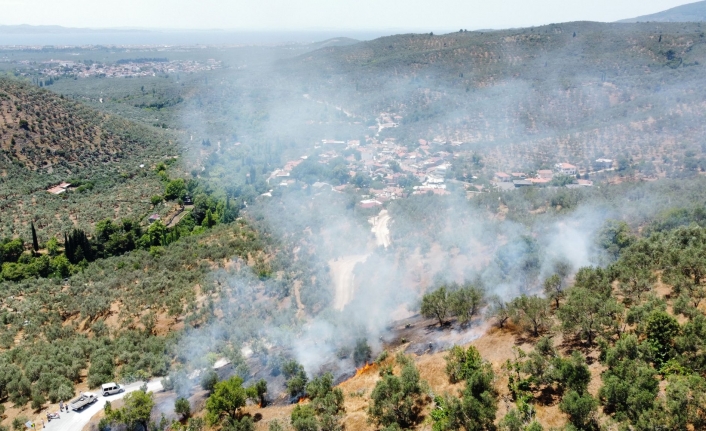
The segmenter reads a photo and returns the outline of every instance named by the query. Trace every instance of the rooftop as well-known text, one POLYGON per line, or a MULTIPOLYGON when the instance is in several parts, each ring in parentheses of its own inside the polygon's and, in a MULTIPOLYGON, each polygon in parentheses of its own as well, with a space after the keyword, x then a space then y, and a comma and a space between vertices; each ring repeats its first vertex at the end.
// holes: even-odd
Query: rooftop
POLYGON ((557 168, 564 169, 576 169, 576 166, 573 165, 568 163, 558 163, 555 165, 557 168))

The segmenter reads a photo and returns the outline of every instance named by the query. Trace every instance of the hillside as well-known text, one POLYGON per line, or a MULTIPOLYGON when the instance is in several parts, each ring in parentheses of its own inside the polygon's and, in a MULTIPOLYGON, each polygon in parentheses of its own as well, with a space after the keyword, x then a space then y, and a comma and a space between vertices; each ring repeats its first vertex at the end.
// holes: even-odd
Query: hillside
POLYGON ((351 38, 345 37, 335 38, 329 39, 319 42, 312 43, 306 46, 308 49, 313 50, 337 46, 344 46, 353 45, 360 42, 359 40, 351 38))
MULTIPOLYGON (((175 344, 174 334, 186 328, 194 328, 212 320, 213 301, 221 295, 221 280, 211 276, 212 269, 221 267, 226 275, 247 267, 242 261, 236 265, 231 262, 236 255, 246 260, 260 257, 265 244, 249 226, 234 224, 188 238, 164 248, 159 254, 138 250, 128 254, 84 264, 82 269, 62 281, 56 276, 16 282, 0 281, 0 322, 0 381, 1 409, 6 411, 7 425, 16 417, 35 415, 28 402, 35 398, 55 404, 61 399, 67 400, 80 390, 94 388, 103 380, 117 378, 124 382, 152 375, 166 375, 169 370, 168 346, 175 344)), ((233 361, 240 357, 234 353, 233 361)))
POLYGON ((212 167, 223 168, 212 176, 234 181, 227 156, 236 150, 228 146, 238 143, 263 171, 299 155, 319 139, 393 138, 410 148, 421 140, 457 144, 482 156, 490 172, 505 170, 531 171, 565 161, 590 169, 595 158, 625 159, 646 177, 679 177, 703 152, 701 143, 706 134, 702 125, 706 52, 706 38, 698 23, 656 23, 616 24, 576 22, 522 29, 482 32, 461 32, 442 35, 401 34, 344 46, 330 46, 295 56, 254 49, 245 54, 236 50, 222 54, 231 67, 180 79, 160 77, 117 81, 107 89, 101 80, 62 79, 51 88, 89 102, 100 108, 149 123, 190 130, 189 153, 210 173, 212 167), (200 156, 211 150, 198 144, 207 140, 230 149, 205 163, 200 156), (102 104, 98 100, 101 94, 108 95, 102 104))
MULTIPOLYGON (((457 316, 445 315, 443 326, 435 316, 417 317, 391 323, 384 337, 383 351, 373 363, 359 368, 355 376, 343 380, 337 387, 342 393, 341 409, 333 417, 348 429, 372 430, 384 429, 385 420, 403 423, 402 429, 427 430, 486 430, 579 429, 643 429, 644 424, 669 424, 671 429, 700 429, 706 418, 703 411, 704 369, 705 290, 702 277, 692 275, 704 267, 691 258, 702 254, 706 243, 702 204, 692 210, 674 210, 647 223, 641 236, 626 230, 612 238, 617 257, 604 267, 583 267, 568 277, 555 273, 545 281, 544 296, 533 290, 516 298, 488 298, 483 311, 464 324, 457 316), (373 407, 392 399, 404 410, 389 376, 402 376, 409 360, 427 385, 421 394, 408 393, 413 418, 389 413, 394 419, 376 416, 373 407), (453 366, 454 343, 469 351, 465 364, 453 366), (481 380, 451 377, 454 370, 458 373, 486 372, 481 380)), ((262 407, 253 402, 242 409, 243 420, 254 419, 256 430, 272 429, 274 421, 301 429, 302 415, 313 415, 324 424, 328 413, 306 412, 304 405, 317 406, 314 387, 307 387, 309 395, 296 404, 262 407)), ((439 291, 458 292, 459 286, 445 284, 425 295, 422 303, 439 291)), ((189 398, 197 406, 203 392, 189 398)))
POLYGON ((706 1, 699 1, 669 9, 661 12, 618 21, 618 22, 623 23, 652 22, 701 22, 706 21, 706 1))
POLYGON ((0 79, 0 135, 1 149, 4 163, 17 163, 33 171, 64 174, 92 169, 100 165, 114 165, 121 162, 142 160, 148 164, 153 156, 169 149, 164 135, 113 116, 99 113, 78 103, 64 99, 51 92, 8 79, 0 79))
MULTIPOLYGON (((706 249, 706 84, 706 36, 698 23, 610 24, 580 22, 501 31, 395 35, 366 42, 335 38, 313 52, 245 48, 199 49, 198 57, 224 68, 119 79, 80 74, 91 67, 117 68, 120 55, 132 60, 157 53, 111 52, 113 63, 75 62, 73 75, 32 66, 26 51, 15 72, 25 81, 0 79, 0 238, 0 404, 0 428, 43 416, 61 401, 108 381, 127 383, 156 378, 166 390, 151 395, 136 390, 95 417, 92 429, 154 428, 160 430, 314 430, 429 430, 654 429, 656 423, 675 430, 704 428, 705 347, 706 249), (523 179, 566 160, 581 167, 569 175, 555 168, 552 181, 522 188, 489 180, 500 168, 523 179), (126 410, 136 398, 146 405, 140 427, 126 410), (73 184, 64 193, 53 195, 45 189, 64 181, 73 184), (590 171, 597 157, 614 158, 598 173, 590 171), (577 174, 596 183, 579 186, 577 174)), ((187 51, 177 55, 190 66, 187 51)), ((80 55, 104 55, 87 49, 80 55)))
POLYGON ((51 236, 60 236, 75 226, 87 228, 103 218, 144 217, 151 207, 150 197, 161 193, 158 176, 146 174, 156 163, 179 154, 179 150, 174 144, 174 136, 170 136, 160 129, 151 128, 100 112, 46 90, 13 79, 1 78, 0 83, 0 195, 2 199, 3 223, 0 227, 0 233, 4 236, 27 235, 30 219, 41 228, 41 240, 46 241, 51 236), (63 182, 71 182, 73 187, 62 195, 52 195, 45 190, 63 182))
POLYGON ((372 128, 397 115, 398 127, 384 128, 379 135, 411 143, 421 139, 464 143, 489 158, 490 165, 504 168, 531 169, 568 159, 587 166, 595 157, 628 154, 637 162, 646 162, 653 171, 667 170, 662 156, 669 152, 672 160, 690 149, 700 154, 705 131, 698 119, 704 114, 703 95, 706 55, 706 38, 699 24, 610 24, 575 22, 523 29, 488 32, 462 32, 443 35, 413 34, 391 36, 346 47, 327 48, 301 56, 295 62, 282 62, 284 73, 296 75, 309 90, 310 97, 344 108, 372 128), (677 141, 685 148, 674 148, 677 141))

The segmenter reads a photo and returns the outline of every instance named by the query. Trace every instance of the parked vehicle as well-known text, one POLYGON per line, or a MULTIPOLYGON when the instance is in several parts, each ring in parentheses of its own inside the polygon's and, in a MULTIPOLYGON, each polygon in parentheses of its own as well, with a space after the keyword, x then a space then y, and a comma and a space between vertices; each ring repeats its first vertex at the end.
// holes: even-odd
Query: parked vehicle
POLYGON ((87 392, 85 393, 81 393, 81 395, 70 403, 70 408, 75 411, 80 410, 86 406, 91 404, 97 401, 97 397, 92 393, 87 392))
POLYGON ((124 388, 117 384, 113 382, 109 382, 111 383, 106 383, 102 385, 101 384, 102 394, 105 397, 109 395, 116 394, 122 392, 124 392, 124 388))

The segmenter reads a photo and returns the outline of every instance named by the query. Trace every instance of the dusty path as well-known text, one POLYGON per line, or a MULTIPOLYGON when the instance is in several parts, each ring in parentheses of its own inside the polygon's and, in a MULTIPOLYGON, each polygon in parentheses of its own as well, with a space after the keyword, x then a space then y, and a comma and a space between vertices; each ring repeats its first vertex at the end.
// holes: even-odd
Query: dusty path
POLYGON ((390 237, 390 233, 388 225, 391 218, 386 210, 382 210, 378 216, 369 219, 369 221, 373 226, 371 230, 375 235, 376 239, 376 246, 382 246, 386 248, 391 244, 390 237))
POLYGON ((365 255, 358 255, 348 256, 334 260, 328 262, 332 273, 335 289, 334 309, 338 310, 342 310, 348 302, 352 299, 354 292, 354 276, 353 272, 356 264, 364 262, 369 255, 365 255))
MULTIPOLYGON (((91 405, 78 412, 72 411, 68 413, 60 413, 60 419, 56 419, 46 423, 46 417, 44 418, 46 425, 44 430, 51 431, 78 431, 83 429, 90 421, 93 416, 103 410, 106 401, 111 401, 122 398, 128 393, 132 392, 139 389, 143 382, 137 382, 124 386, 125 392, 104 397, 99 394, 100 388, 97 392, 93 392, 97 395, 97 401, 91 405)), ((162 390, 161 379, 155 379, 147 382, 148 391, 155 392, 162 390)))
POLYGON ((174 216, 171 221, 167 224, 167 228, 172 228, 181 221, 181 219, 189 213, 193 209, 193 205, 186 205, 183 210, 174 216))
POLYGON ((301 281, 298 280, 294 282, 294 288, 295 298, 298 310, 296 315, 298 319, 304 317, 305 311, 305 307, 301 299, 300 293, 301 281))

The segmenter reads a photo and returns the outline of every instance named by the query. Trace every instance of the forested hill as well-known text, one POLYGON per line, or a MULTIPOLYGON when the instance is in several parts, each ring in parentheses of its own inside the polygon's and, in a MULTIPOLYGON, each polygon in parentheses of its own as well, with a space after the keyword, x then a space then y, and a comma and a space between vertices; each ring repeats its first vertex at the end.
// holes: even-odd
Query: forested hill
POLYGON ((169 139, 163 132, 133 123, 117 117, 98 112, 74 101, 67 100, 56 94, 16 80, 0 78, 0 163, 23 167, 41 173, 66 175, 108 164, 134 159, 146 164, 157 154, 164 155, 169 149, 169 139))
POLYGON ((396 35, 344 47, 325 48, 286 62, 281 70, 300 78, 311 97, 327 100, 366 120, 371 127, 382 111, 398 115, 401 127, 385 129, 386 136, 412 140, 436 138, 473 144, 508 163, 531 161, 540 164, 569 159, 581 164, 602 153, 629 153, 637 160, 659 159, 666 149, 677 155, 683 151, 671 147, 675 141, 687 146, 699 146, 706 134, 699 120, 704 114, 706 43, 705 30, 699 23, 635 24, 610 24, 587 22, 575 22, 529 28, 487 32, 459 32, 445 35, 417 34, 396 35))
POLYGON ((76 226, 91 231, 93 224, 102 219, 143 218, 151 208, 150 197, 161 192, 160 180, 150 168, 180 152, 171 132, 135 123, 115 115, 103 113, 57 94, 19 80, 0 78, 0 207, 3 216, 0 233, 3 237, 27 237, 30 221, 34 221, 43 242, 76 226), (66 181, 72 184, 71 192, 58 196, 48 193, 45 189, 66 181))
POLYGON ((653 14, 622 20, 618 22, 624 23, 647 22, 699 22, 706 21, 706 1, 701 1, 684 5, 653 14))

